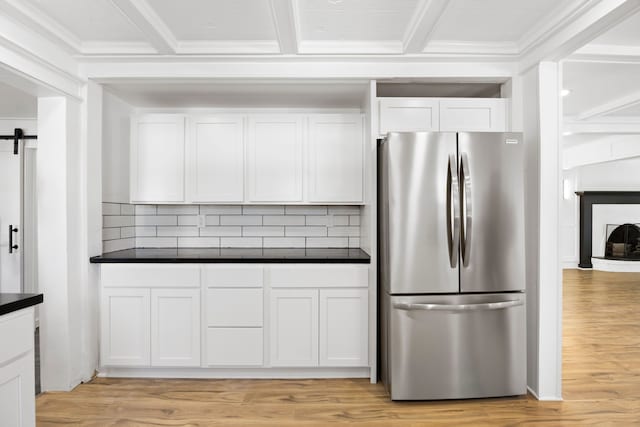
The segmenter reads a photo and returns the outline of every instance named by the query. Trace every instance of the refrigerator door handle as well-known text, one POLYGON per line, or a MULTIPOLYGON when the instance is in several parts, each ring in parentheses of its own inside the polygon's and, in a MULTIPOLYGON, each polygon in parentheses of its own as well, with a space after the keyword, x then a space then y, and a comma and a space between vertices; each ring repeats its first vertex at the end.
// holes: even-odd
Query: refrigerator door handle
POLYGON ((453 154, 449 156, 447 178, 447 198, 446 208, 447 230, 448 245, 451 268, 457 268, 460 237, 460 223, 459 200, 459 187, 456 156, 453 154))
POLYGON ((492 302, 488 303, 466 304, 433 304, 427 303, 423 304, 417 303, 410 303, 398 302, 393 304, 393 308, 410 311, 418 310, 425 311, 455 311, 459 312, 464 311, 475 311, 496 310, 509 308, 524 305, 524 300, 510 300, 508 301, 492 302))
POLYGON ((470 258, 472 231, 472 203, 471 182, 471 178, 467 153, 461 153, 460 178, 460 197, 462 211, 461 242, 461 246, 462 262, 465 267, 469 265, 470 258))

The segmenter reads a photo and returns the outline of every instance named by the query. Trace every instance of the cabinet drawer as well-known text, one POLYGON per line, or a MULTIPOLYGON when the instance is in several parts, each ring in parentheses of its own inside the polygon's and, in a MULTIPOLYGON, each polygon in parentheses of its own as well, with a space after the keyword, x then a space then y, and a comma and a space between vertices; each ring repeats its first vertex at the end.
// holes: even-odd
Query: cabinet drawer
POLYGON ((379 134, 384 135, 389 132, 399 132, 406 131, 410 132, 421 131, 437 131, 439 127, 439 104, 438 99, 432 98, 384 98, 379 101, 379 134))
POLYGON ((368 266, 364 265, 300 265, 296 266, 279 266, 267 267, 269 272, 268 276, 272 287, 293 287, 298 288, 315 287, 368 287, 368 266))
POLYGON ((16 357, 33 349, 34 343, 34 312, 33 308, 28 308, 0 317, 0 338, 3 342, 0 346, 0 365, 16 357))
POLYGON ((205 266, 203 269, 203 284, 208 287, 222 287, 226 288, 233 287, 262 287, 263 283, 263 268, 260 266, 205 266))
POLYGON ((263 293, 262 289, 209 289, 207 292, 207 322, 208 326, 232 326, 236 327, 245 326, 263 326, 263 293))
POLYGON ((199 266, 190 264, 184 265, 160 265, 156 264, 142 265, 123 264, 115 265, 110 265, 102 264, 101 269, 102 283, 104 287, 170 287, 174 288, 179 287, 200 287, 200 271, 199 266))
POLYGON ((263 363, 263 328, 208 328, 207 333, 207 351, 206 358, 208 366, 261 366, 263 363))
POLYGON ((487 99, 475 98, 456 98, 454 99, 444 99, 440 101, 440 131, 465 131, 488 132, 506 132, 506 108, 504 99, 496 98, 487 99))

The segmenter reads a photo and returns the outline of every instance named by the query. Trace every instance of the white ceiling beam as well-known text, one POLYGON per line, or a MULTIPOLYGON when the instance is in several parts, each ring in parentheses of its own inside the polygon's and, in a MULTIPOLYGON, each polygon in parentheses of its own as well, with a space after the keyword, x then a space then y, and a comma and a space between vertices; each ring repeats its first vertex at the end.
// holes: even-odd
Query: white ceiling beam
POLYGON ((422 53, 426 48, 435 29, 449 2, 446 0, 421 0, 418 4, 403 38, 403 53, 422 53))
POLYGON ((640 104, 640 91, 638 91, 610 101, 584 111, 576 115, 576 119, 580 121, 617 112, 640 104))
POLYGON ((579 0, 573 4, 575 8, 565 18, 560 20, 537 38, 526 39, 525 43, 529 43, 521 54, 520 67, 522 73, 542 61, 557 61, 565 58, 626 18, 640 10, 640 0, 609 0, 605 1, 589 0, 579 0))
POLYGON ((295 54, 299 53, 300 32, 299 21, 298 5, 296 0, 270 0, 271 11, 280 49, 280 53, 285 54, 295 54))
POLYGON ((576 52, 567 58, 568 61, 579 62, 596 62, 619 63, 640 63, 640 46, 619 45, 597 44, 591 43, 577 50, 576 52))
POLYGON ((177 42, 175 37, 164 22, 147 2, 146 0, 111 0, 115 7, 140 30, 143 35, 152 46, 161 54, 175 54, 177 49, 177 42))
POLYGON ((640 119, 634 122, 601 122, 565 120, 563 124, 563 133, 574 135, 581 134, 640 134, 640 119))
POLYGON ((27 26, 30 30, 40 34, 46 37, 68 52, 77 53, 81 53, 81 40, 74 34, 48 15, 31 3, 20 0, 0 0, 0 9, 4 12, 11 18, 27 26))

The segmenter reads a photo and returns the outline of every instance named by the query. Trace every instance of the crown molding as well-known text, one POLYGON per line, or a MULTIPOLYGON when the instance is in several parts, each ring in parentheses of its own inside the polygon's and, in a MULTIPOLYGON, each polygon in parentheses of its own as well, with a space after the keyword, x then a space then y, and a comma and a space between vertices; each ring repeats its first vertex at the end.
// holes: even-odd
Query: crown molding
POLYGON ((352 54, 356 55, 365 54, 403 54, 403 49, 402 42, 393 40, 371 41, 326 40, 304 40, 299 42, 299 53, 305 55, 330 54, 339 55, 352 54))
POLYGON ((630 16, 640 10, 640 0, 609 0, 605 2, 594 0, 572 2, 575 9, 563 19, 555 23, 548 33, 537 38, 529 36, 534 41, 530 41, 525 37, 524 43, 529 43, 529 47, 521 54, 521 74, 542 61, 559 61, 566 58, 578 49, 630 16))
MULTIPOLYGON (((81 55, 107 55, 111 54, 134 55, 138 55, 153 54, 157 52, 155 48, 147 42, 108 42, 90 41, 88 42, 83 42, 80 47, 81 55)), ((82 56, 77 55, 75 56, 81 58, 82 56)))
POLYGON ((111 0, 111 3, 133 24, 140 30, 148 42, 161 54, 173 54, 176 52, 177 40, 171 31, 168 27, 146 0, 111 0))
POLYGON ((444 40, 440 41, 431 41, 428 45, 422 52, 426 54, 447 54, 470 55, 502 55, 517 58, 519 53, 518 46, 512 42, 483 42, 449 41, 444 40))
POLYGON ((614 113, 635 106, 640 105, 640 91, 637 91, 616 99, 607 102, 590 109, 584 111, 576 116, 577 121, 585 120, 614 113))
POLYGON ((445 0, 420 0, 416 7, 415 11, 404 35, 402 43, 403 47, 403 53, 422 53, 429 43, 430 39, 447 7, 450 3, 445 0))
POLYGON ((44 36, 49 39, 53 39, 61 48, 70 53, 80 53, 81 49, 81 40, 74 34, 33 4, 24 1, 16 0, 0 0, 0 10, 4 11, 8 16, 24 24, 31 30, 44 36))
POLYGON ((594 62, 631 63, 640 62, 640 46, 624 45, 594 44, 590 43, 577 50, 577 51, 565 60, 572 62, 594 62))
POLYGON ((625 117, 623 122, 608 122, 599 120, 597 121, 577 121, 574 119, 566 119, 563 123, 563 132, 568 132, 572 134, 640 134, 640 117, 625 117))
POLYGON ((297 0, 269 0, 272 17, 277 36, 279 47, 279 52, 283 54, 294 54, 298 53, 298 49, 300 37, 299 8, 297 0))
POLYGON ((280 53, 280 47, 278 42, 269 40, 214 41, 208 41, 181 41, 177 43, 176 52, 179 55, 218 55, 222 54, 233 55, 255 54, 259 55, 276 54, 280 53))

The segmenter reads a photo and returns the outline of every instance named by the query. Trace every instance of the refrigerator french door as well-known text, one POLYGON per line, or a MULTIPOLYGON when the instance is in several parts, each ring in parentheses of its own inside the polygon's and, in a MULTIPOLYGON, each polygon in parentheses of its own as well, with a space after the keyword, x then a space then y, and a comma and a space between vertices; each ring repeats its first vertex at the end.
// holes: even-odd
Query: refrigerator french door
POLYGON ((391 133, 379 146, 380 280, 384 294, 381 299, 382 378, 393 400, 470 398, 522 394, 526 392, 526 353, 525 330, 523 152, 521 135, 504 133, 391 133))

